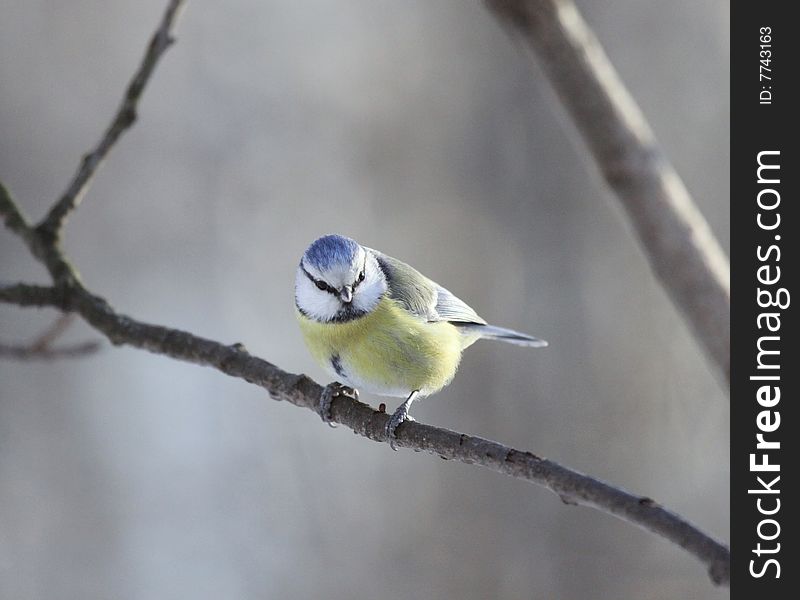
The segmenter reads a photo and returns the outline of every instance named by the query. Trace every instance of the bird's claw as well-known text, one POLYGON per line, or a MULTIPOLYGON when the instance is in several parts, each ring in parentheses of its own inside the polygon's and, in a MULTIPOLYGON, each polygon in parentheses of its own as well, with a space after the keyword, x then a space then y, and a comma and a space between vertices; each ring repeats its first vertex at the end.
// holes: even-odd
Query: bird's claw
POLYGON ((344 396, 358 401, 359 395, 358 390, 344 385, 338 382, 334 382, 327 385, 324 389, 320 398, 319 413, 322 421, 335 428, 336 426, 333 422, 331 411, 332 401, 339 396, 344 396))
POLYGON ((385 426, 385 432, 392 450, 397 451, 395 443, 397 439, 396 432, 397 428, 403 423, 407 421, 412 421, 416 420, 409 414, 408 408, 404 403, 391 415, 385 426))

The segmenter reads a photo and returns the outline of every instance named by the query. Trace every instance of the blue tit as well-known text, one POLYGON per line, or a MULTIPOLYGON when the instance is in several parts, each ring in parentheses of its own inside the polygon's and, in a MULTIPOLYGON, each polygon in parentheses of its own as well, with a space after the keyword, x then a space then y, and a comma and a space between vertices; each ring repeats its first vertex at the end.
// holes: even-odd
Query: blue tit
POLYGON ((414 400, 436 393, 452 380, 457 370, 463 350, 481 338, 500 340, 521 346, 542 347, 548 345, 546 341, 515 331, 490 325, 469 306, 449 291, 401 261, 339 235, 327 235, 314 241, 304 253, 296 272, 295 289, 296 315, 306 343, 315 360, 334 378, 345 383, 348 388, 338 383, 328 386, 323 395, 320 412, 324 421, 330 422, 330 406, 334 397, 343 394, 357 398, 357 389, 381 395, 406 398, 387 423, 386 434, 393 446, 396 428, 405 420, 411 420, 409 409, 414 400))

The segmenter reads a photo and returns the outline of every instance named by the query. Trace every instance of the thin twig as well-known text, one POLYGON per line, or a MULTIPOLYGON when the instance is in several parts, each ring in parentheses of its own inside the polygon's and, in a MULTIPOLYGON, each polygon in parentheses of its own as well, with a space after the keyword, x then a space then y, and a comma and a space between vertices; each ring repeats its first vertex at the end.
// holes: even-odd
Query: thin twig
POLYGON ((22 238, 30 250, 35 253, 35 247, 38 243, 37 237, 24 215, 14 201, 10 193, 1 180, 0 183, 0 217, 2 217, 4 224, 8 229, 22 238))
POLYGON ((53 323, 34 339, 28 343, 18 344, 9 344, 0 342, 0 358, 25 361, 36 360, 53 360, 63 358, 74 358, 83 357, 99 350, 101 344, 97 341, 87 341, 79 343, 54 347, 54 343, 65 333, 74 320, 74 313, 62 313, 55 319, 53 323))
POLYGON ((77 271, 67 260, 60 249, 60 242, 57 237, 44 235, 31 226, 5 186, 0 181, 0 214, 7 228, 21 237, 31 252, 47 269, 54 281, 60 284, 69 285, 79 278, 77 271))
POLYGON ((43 360, 47 361, 68 358, 82 358, 98 351, 101 346, 99 342, 95 341, 87 341, 75 344, 55 347, 35 348, 29 345, 19 344, 8 344, 0 342, 0 358, 5 359, 9 359, 22 361, 43 360))
POLYGON ((178 15, 183 4, 183 0, 170 0, 159 27, 153 35, 138 69, 131 80, 116 114, 98 144, 84 156, 70 184, 59 200, 52 207, 46 216, 37 226, 39 233, 45 236, 58 239, 67 217, 80 203, 101 163, 121 136, 136 121, 138 104, 144 90, 160 58, 173 42, 172 32, 178 15))
POLYGON ((69 303, 66 294, 67 288, 63 287, 45 286, 22 283, 16 284, 0 284, 0 302, 17 305, 23 307, 53 307, 62 310, 69 310, 69 303))
POLYGON ((70 313, 63 313, 56 318, 55 321, 29 344, 31 350, 35 352, 44 350, 48 348, 61 336, 62 336, 74 321, 74 315, 70 313))
POLYGON ((683 315, 708 357, 717 368, 725 384, 730 388, 730 280, 728 260, 683 183, 662 152, 642 113, 624 86, 593 33, 570 0, 485 0, 492 12, 531 48, 589 149, 605 180, 624 208, 657 277, 683 315))

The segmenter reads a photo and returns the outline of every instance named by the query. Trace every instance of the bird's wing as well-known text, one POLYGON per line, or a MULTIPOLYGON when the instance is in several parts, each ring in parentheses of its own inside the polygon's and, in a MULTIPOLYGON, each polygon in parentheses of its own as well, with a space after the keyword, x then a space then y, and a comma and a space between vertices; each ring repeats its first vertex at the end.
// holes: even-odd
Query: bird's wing
POLYGON ((481 317, 467 304, 448 290, 440 286, 437 286, 437 302, 435 309, 441 320, 458 323, 488 324, 482 317, 481 317))
POLYGON ((484 320, 469 306, 449 291, 423 275, 406 263, 371 249, 386 277, 389 287, 389 294, 391 298, 401 303, 406 309, 430 322, 445 321, 460 323, 487 324, 484 320))

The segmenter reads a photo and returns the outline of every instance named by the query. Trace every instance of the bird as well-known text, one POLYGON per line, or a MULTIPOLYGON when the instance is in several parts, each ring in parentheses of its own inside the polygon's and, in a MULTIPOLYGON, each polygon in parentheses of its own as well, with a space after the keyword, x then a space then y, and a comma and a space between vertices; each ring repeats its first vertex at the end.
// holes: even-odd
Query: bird
POLYGON ((335 397, 344 396, 358 399, 360 390, 378 395, 405 398, 385 424, 385 436, 394 450, 397 439, 397 429, 405 421, 414 420, 409 413, 412 403, 439 391, 451 382, 457 371, 463 350, 479 339, 498 340, 521 346, 542 347, 549 345, 546 341, 514 330, 490 325, 462 300, 406 263, 338 234, 329 234, 316 239, 306 249, 296 270, 295 283, 295 312, 305 342, 312 356, 335 381, 324 388, 320 401, 319 412, 322 420, 332 425, 331 405, 335 397))

